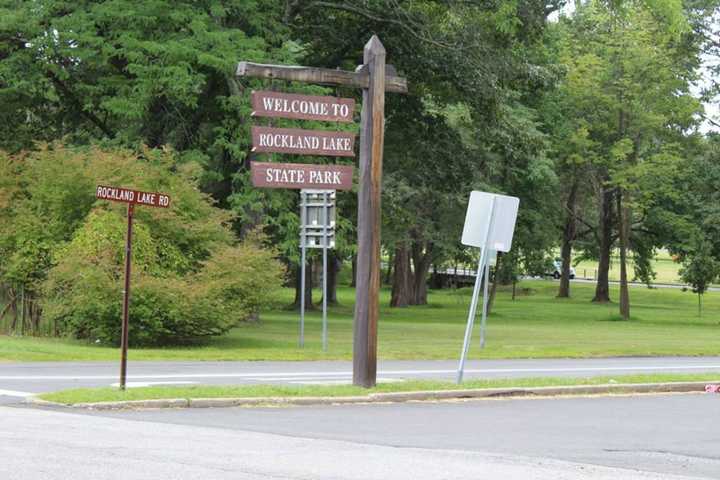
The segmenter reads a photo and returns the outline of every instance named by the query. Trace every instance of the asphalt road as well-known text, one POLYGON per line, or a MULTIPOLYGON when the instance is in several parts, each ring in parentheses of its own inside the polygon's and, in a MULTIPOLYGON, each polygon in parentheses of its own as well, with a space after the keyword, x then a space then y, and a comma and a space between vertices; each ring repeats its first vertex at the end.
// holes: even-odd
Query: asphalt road
MULTIPOLYGON (((351 362, 130 362, 128 369, 129 387, 159 384, 240 384, 275 383, 288 384, 349 383, 352 377, 351 362)), ((553 359, 481 360, 467 362, 465 378, 492 378, 557 377, 580 377, 606 375, 624 375, 636 373, 694 373, 717 372, 720 380, 720 357, 618 357, 599 359, 553 359)), ((0 364, 0 403, 15 402, 32 394, 70 388, 108 386, 118 383, 119 363, 96 363, 54 362, 50 363, 0 364)), ((425 378, 453 381, 456 375, 457 361, 384 361, 379 364, 378 379, 382 381, 425 378)))
POLYGON ((0 407, 0 478, 14 480, 37 479, 198 479, 404 479, 413 480, 460 479, 633 479, 720 478, 720 396, 708 394, 652 396, 485 400, 477 401, 317 407, 196 409, 72 413, 34 408, 0 407))

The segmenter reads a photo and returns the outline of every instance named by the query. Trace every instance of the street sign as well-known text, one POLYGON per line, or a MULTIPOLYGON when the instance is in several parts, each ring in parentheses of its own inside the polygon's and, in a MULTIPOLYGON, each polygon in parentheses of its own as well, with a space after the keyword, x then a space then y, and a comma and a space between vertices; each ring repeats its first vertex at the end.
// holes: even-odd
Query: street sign
POLYGON ((473 191, 469 200, 461 243, 465 245, 483 248, 487 247, 491 250, 505 252, 510 251, 519 204, 519 198, 485 192, 473 191), (494 203, 495 215, 490 214, 494 203))
POLYGON ((251 174, 252 184, 257 187, 273 188, 303 189, 308 188, 317 189, 348 190, 352 189, 353 167, 348 165, 328 165, 306 164, 276 163, 251 162, 251 174))
POLYGON ((304 155, 335 156, 353 157, 355 134, 344 132, 264 127, 252 126, 253 152, 264 152, 287 153, 304 155))
POLYGON ((253 112, 252 116, 309 120, 314 120, 340 122, 352 122, 355 105, 354 99, 325 96, 314 96, 268 91, 253 91, 251 95, 253 112))
POLYGON ((121 344, 120 389, 125 391, 126 385, 129 318, 131 263, 134 205, 141 205, 164 208, 168 208, 170 204, 170 197, 166 194, 151 192, 146 192, 118 187, 98 185, 96 189, 96 198, 99 199, 127 203, 127 229, 125 253, 125 273, 123 297, 121 344))
MULTIPOLYGON (((357 239, 358 237, 355 311, 353 325, 353 384, 368 388, 375 385, 377 376, 377 325, 379 316, 380 268, 381 195, 385 116, 385 92, 408 93, 407 80, 398 76, 394 67, 386 64, 386 50, 374 34, 363 50, 363 64, 353 71, 286 65, 266 65, 240 61, 236 71, 236 76, 319 84, 324 85, 363 88, 360 134, 357 239)), ((283 153, 296 153, 330 155, 326 152, 312 153, 309 148, 304 151, 271 150, 283 153)), ((345 146, 338 155, 352 157, 352 147, 345 146)))
POLYGON ((489 274, 490 261, 496 258, 498 252, 506 252, 510 250, 519 206, 519 198, 485 192, 473 191, 470 196, 461 242, 465 245, 479 247, 481 251, 477 269, 476 279, 472 295, 461 356, 458 368, 457 382, 461 383, 473 329, 481 283, 484 283, 482 307, 481 328, 481 349, 485 344, 485 329, 487 314, 489 274))
POLYGON ((96 191, 96 198, 100 199, 139 205, 167 208, 170 204, 170 197, 164 194, 153 192, 146 192, 129 189, 98 185, 96 191))

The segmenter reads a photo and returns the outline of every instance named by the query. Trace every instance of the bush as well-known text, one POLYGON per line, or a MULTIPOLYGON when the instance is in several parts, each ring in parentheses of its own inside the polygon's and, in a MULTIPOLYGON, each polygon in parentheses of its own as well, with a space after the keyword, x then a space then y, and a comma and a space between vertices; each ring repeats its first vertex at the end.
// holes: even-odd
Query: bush
MULTIPOLYGON (((282 269, 270 252, 251 240, 237 246, 223 246, 214 251, 196 273, 182 276, 156 269, 158 256, 155 251, 159 247, 141 225, 135 229, 137 242, 133 246, 133 265, 130 308, 129 335, 131 345, 161 345, 186 343, 199 338, 223 334, 271 302, 275 290, 281 285, 282 269)), ((120 344, 123 273, 122 256, 117 253, 124 243, 112 228, 100 229, 114 215, 104 212, 90 215, 87 223, 63 252, 56 267, 51 270, 46 285, 45 317, 67 335, 115 345, 120 344)))
POLYGON ((42 322, 60 333, 83 339, 118 344, 120 335, 126 219, 126 205, 94 199, 95 185, 108 184, 167 193, 171 196, 171 209, 136 207, 135 212, 132 264, 133 271, 129 334, 132 345, 159 345, 188 342, 195 339, 224 333, 268 304, 281 284, 281 267, 273 252, 262 248, 259 241, 251 239, 239 245, 229 226, 232 214, 214 207, 210 198, 198 191, 191 164, 178 164, 171 152, 148 150, 138 156, 126 150, 74 149, 52 146, 22 158, 0 157, 0 172, 6 171, 12 178, 4 178, 0 186, 0 254, 9 261, 0 266, 0 283, 12 281, 37 290, 42 307, 42 322))

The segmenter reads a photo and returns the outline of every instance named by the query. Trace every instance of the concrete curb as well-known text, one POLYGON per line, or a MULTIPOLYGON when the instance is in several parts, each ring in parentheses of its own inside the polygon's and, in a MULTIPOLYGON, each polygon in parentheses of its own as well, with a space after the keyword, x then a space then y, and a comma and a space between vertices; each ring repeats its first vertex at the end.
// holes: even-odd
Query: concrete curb
POLYGON ((547 397, 577 395, 596 395, 704 392, 707 383, 720 383, 720 382, 680 382, 633 384, 616 384, 540 387, 501 388, 429 391, 396 392, 390 393, 373 393, 366 396, 322 397, 262 397, 228 398, 166 399, 66 404, 51 402, 32 397, 27 401, 40 406, 98 410, 180 408, 214 408, 227 407, 331 405, 381 403, 397 403, 419 401, 459 400, 468 399, 522 397, 547 397))

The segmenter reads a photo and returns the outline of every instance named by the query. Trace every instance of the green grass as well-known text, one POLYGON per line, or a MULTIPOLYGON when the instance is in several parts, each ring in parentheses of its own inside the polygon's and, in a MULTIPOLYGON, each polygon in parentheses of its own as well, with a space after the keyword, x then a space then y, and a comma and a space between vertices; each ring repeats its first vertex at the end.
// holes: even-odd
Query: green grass
MULTIPOLYGON (((690 292, 666 289, 631 288, 632 316, 631 321, 618 321, 617 304, 594 304, 590 302, 594 291, 593 284, 572 284, 572 299, 555 299, 558 282, 550 281, 528 281, 520 284, 518 298, 512 302, 508 289, 500 289, 495 308, 488 322, 487 347, 481 351, 475 339, 470 350, 470 358, 518 358, 682 355, 720 355, 720 292, 706 293, 704 316, 698 317, 696 296, 690 292)), ((322 352, 320 342, 321 334, 320 311, 309 313, 306 324, 306 349, 297 348, 298 312, 279 309, 262 313, 260 323, 243 325, 222 336, 195 347, 130 348, 129 360, 291 360, 350 359, 352 352, 352 322, 354 291, 343 287, 339 292, 340 306, 331 308, 329 314, 329 352, 322 352)), ((379 330, 379 358, 384 359, 454 359, 458 357, 463 337, 471 289, 431 291, 428 305, 403 309, 388 309, 389 290, 382 291, 379 330)), ((119 357, 119 349, 69 340, 0 336, 0 361, 116 361, 119 357)), ((293 292, 285 289, 277 304, 286 304, 291 301, 293 292)), ((612 287, 612 299, 618 299, 617 287, 612 287)))
MULTIPOLYGON (((656 256, 651 262, 652 267, 656 275, 654 282, 668 284, 680 284, 684 282, 680 279, 679 270, 682 266, 673 260, 668 252, 664 251, 659 251, 656 256)), ((597 262, 592 260, 586 260, 578 263, 575 267, 576 275, 583 278, 596 278, 597 262)), ((612 255, 611 260, 609 278, 612 281, 619 281, 620 273, 619 255, 612 255)), ((628 274, 631 281, 634 276, 634 264, 631 257, 628 261, 628 274)))
POLYGON ((706 374, 676 374, 605 376, 582 378, 559 378, 555 377, 537 378, 481 380, 469 380, 460 385, 448 382, 422 380, 393 383, 382 383, 371 389, 366 389, 350 385, 318 385, 296 386, 270 385, 222 386, 192 386, 188 387, 160 386, 133 388, 123 391, 116 388, 87 388, 66 390, 38 395, 43 400, 66 404, 159 399, 289 397, 325 397, 366 396, 373 393, 390 392, 434 391, 465 389, 535 387, 558 386, 644 383, 684 382, 697 381, 711 382, 718 381, 718 373, 706 374))

